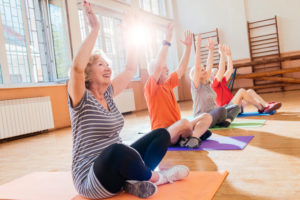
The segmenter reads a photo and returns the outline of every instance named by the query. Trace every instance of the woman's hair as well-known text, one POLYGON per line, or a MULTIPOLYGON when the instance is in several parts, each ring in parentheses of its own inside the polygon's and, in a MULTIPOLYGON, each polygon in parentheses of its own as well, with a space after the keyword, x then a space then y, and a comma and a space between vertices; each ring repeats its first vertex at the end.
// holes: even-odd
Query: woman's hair
POLYGON ((89 61, 86 67, 84 72, 85 80, 85 87, 88 88, 89 88, 89 86, 91 78, 90 76, 91 72, 91 66, 100 58, 104 59, 107 63, 109 63, 110 66, 111 61, 102 50, 95 50, 91 55, 89 59, 89 61))
MULTIPOLYGON (((209 81, 212 81, 214 77, 214 74, 217 70, 217 68, 212 68, 211 75, 210 73, 209 81)), ((190 72, 189 76, 192 81, 193 79, 193 75, 195 71, 195 66, 193 66, 190 71, 190 72)))

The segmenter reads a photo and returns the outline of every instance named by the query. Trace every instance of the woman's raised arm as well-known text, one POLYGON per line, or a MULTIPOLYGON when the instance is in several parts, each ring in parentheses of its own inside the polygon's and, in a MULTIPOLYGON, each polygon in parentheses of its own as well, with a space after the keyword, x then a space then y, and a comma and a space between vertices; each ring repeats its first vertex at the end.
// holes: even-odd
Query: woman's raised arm
POLYGON ((97 18, 91 7, 90 3, 84 1, 83 5, 85 13, 89 22, 90 28, 91 26, 91 31, 84 41, 81 45, 73 62, 70 73, 70 79, 68 85, 68 92, 72 101, 72 106, 74 107, 78 104, 82 97, 84 93, 85 89, 85 81, 84 72, 87 65, 96 41, 97 39, 100 26, 98 22, 97 18))

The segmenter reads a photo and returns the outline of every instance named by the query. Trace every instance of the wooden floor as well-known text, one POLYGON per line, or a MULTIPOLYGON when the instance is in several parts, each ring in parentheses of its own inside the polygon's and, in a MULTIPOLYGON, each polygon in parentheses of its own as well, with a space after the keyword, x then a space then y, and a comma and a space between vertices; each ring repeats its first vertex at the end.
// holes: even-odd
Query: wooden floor
MULTIPOLYGON (((221 171, 225 170, 229 171, 229 175, 217 193, 214 199, 219 200, 246 200, 259 199, 264 200, 277 199, 300 199, 300 91, 266 94, 262 96, 268 101, 279 101, 283 102, 283 106, 278 113, 272 116, 256 117, 251 117, 251 119, 266 119, 267 121, 263 127, 257 128, 218 130, 214 131, 214 134, 229 136, 233 136, 254 135, 255 137, 245 149, 241 151, 212 151, 182 152, 168 152, 161 164, 164 167, 177 164, 184 164, 190 167, 191 170, 210 171, 221 171)), ((69 171, 71 166, 71 152, 72 148, 71 129, 67 128, 52 132, 0 144, 0 185, 16 178, 35 171, 69 171)), ((150 130, 149 120, 147 111, 143 111, 125 115, 125 126, 121 135, 125 142, 129 142, 140 136, 137 132, 145 132, 150 130)), ((192 102, 182 102, 180 105, 183 117, 192 115, 192 102)), ((249 106, 245 111, 254 111, 254 108, 249 106)))

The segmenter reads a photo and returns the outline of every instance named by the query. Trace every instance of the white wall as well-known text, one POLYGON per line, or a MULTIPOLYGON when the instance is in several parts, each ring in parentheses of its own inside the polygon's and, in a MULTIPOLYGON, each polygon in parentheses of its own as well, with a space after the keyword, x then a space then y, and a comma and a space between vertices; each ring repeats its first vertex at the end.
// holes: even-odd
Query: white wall
MULTIPOLYGON (((195 33, 205 32, 214 30, 216 28, 220 29, 219 30, 221 42, 229 44, 232 50, 233 54, 233 59, 240 59, 249 58, 248 40, 245 10, 244 5, 244 1, 240 0, 184 0, 176 0, 172 2, 174 2, 175 10, 175 14, 179 23, 180 28, 179 31, 183 31, 188 29, 195 33)), ((190 64, 193 63, 193 54, 191 60, 190 64)))
POLYGON ((247 11, 248 21, 255 21, 274 17, 276 14, 278 21, 278 28, 280 43, 280 48, 281 52, 285 52, 296 51, 300 50, 300 0, 245 0, 245 7, 247 11))
MULTIPOLYGON (((248 58, 250 57, 249 52, 247 29, 247 21, 255 21, 273 17, 277 14, 279 33, 281 53, 282 52, 300 51, 300 0, 175 0, 173 1, 175 8, 175 16, 179 23, 179 27, 178 31, 183 32, 186 28, 196 33, 210 31, 218 27, 220 34, 220 39, 225 43, 229 44, 232 50, 234 60, 248 58)), ((194 57, 192 54, 190 65, 194 63, 194 57)))

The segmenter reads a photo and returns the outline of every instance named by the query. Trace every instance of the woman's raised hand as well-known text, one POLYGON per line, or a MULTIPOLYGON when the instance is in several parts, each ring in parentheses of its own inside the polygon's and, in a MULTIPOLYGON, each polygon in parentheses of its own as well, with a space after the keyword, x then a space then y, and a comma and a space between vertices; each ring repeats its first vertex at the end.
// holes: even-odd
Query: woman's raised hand
POLYGON ((220 55, 224 55, 225 57, 226 53, 226 45, 222 44, 219 44, 219 51, 220 55))
POLYGON ((225 51, 227 56, 231 56, 231 51, 228 45, 225 46, 225 51))
POLYGON ((201 48, 202 38, 200 34, 198 34, 196 40, 196 47, 198 47, 200 49, 201 48))
POLYGON ((89 3, 85 0, 84 0, 83 7, 84 7, 84 11, 86 15, 89 22, 89 26, 90 25, 92 29, 99 29, 100 27, 98 20, 92 8, 90 3, 89 3))
POLYGON ((215 50, 214 49, 215 42, 213 38, 209 38, 208 41, 208 45, 206 47, 211 51, 215 50))
POLYGON ((186 46, 191 46, 193 41, 193 34, 188 30, 184 32, 185 38, 185 40, 179 40, 186 46))
POLYGON ((174 27, 174 23, 170 22, 167 27, 166 32, 166 40, 169 42, 171 42, 173 34, 174 27))

